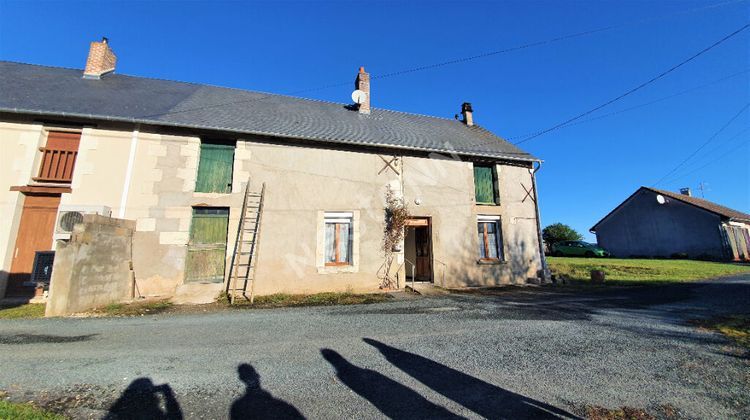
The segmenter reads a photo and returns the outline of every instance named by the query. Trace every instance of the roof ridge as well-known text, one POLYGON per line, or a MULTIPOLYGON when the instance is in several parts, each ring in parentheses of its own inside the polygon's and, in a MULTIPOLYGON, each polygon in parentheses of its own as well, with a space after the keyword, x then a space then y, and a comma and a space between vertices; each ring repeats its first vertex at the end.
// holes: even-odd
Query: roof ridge
POLYGON ((658 193, 667 195, 672 198, 679 200, 686 203, 698 206, 701 204, 706 204, 710 206, 701 208, 717 213, 719 213, 715 210, 710 209, 710 207, 717 207, 726 210, 729 212, 743 215, 750 218, 750 214, 726 206, 703 198, 685 195, 680 193, 667 190, 658 189, 651 187, 643 186, 641 187, 658 193))
MULTIPOLYGON (((247 93, 252 93, 270 96, 274 96, 290 98, 300 100, 344 106, 352 105, 352 104, 321 99, 296 96, 292 94, 276 93, 230 86, 224 86, 213 84, 170 79, 148 76, 144 76, 121 73, 114 71, 103 76, 102 79, 114 77, 120 77, 151 80, 183 84, 201 87, 207 87, 223 89, 247 93)), ((372 110, 428 118, 453 122, 450 118, 404 111, 375 107, 371 107, 372 110)), ((16 61, 10 60, 0 60, 0 63, 10 63, 57 69, 74 70, 83 72, 83 69, 59 66, 54 66, 16 61)), ((224 104, 216 104, 212 106, 220 106, 224 104)))

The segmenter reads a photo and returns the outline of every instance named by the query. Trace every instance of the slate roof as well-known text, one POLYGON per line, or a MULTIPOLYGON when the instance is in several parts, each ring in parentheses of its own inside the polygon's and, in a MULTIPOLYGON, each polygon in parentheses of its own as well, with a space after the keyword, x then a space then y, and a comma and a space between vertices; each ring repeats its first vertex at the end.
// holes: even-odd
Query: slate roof
POLYGON ((729 219, 746 221, 750 221, 750 214, 745 213, 711 202, 707 200, 691 196, 687 196, 679 193, 647 187, 641 187, 657 193, 692 205, 729 219))
POLYGON ((647 190, 694 206, 718 215, 723 218, 745 222, 750 222, 750 214, 745 213, 711 202, 707 200, 670 191, 643 186, 635 192, 593 226, 589 232, 595 232, 597 227, 605 220, 613 214, 633 197, 641 190, 647 190))
POLYGON ((463 155, 526 161, 539 160, 478 125, 469 127, 459 121, 373 108, 370 115, 362 115, 342 104, 228 88, 114 74, 108 74, 97 80, 82 78, 82 70, 0 61, 0 112, 76 118, 97 121, 103 120, 211 130, 358 145, 394 147, 404 149, 440 152, 453 152, 463 155))

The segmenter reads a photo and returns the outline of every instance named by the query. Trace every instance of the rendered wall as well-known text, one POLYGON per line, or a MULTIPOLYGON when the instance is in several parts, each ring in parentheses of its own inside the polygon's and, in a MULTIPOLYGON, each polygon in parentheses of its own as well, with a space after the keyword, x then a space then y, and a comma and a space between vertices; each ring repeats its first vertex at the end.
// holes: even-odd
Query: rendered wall
POLYGON ((599 224, 596 232, 598 244, 608 250, 613 256, 624 257, 639 256, 668 257, 676 253, 685 253, 692 258, 702 255, 709 255, 715 258, 725 258, 720 231, 720 220, 719 216, 674 199, 668 198, 666 204, 657 204, 656 193, 646 190, 640 190, 619 209, 599 224))
MULTIPOLYGON (((121 129, 84 128, 72 185, 73 193, 63 195, 62 203, 69 205, 105 205, 112 208, 112 216, 136 221, 133 239, 133 264, 138 294, 145 296, 187 296, 184 301, 204 301, 212 299, 225 287, 221 284, 183 284, 193 206, 229 207, 230 211, 226 264, 228 275, 245 184, 251 178, 251 188, 257 192, 266 182, 267 192, 259 245, 256 293, 307 293, 332 290, 375 291, 380 283, 378 276, 383 260, 381 249, 386 185, 403 195, 413 215, 431 218, 434 261, 433 271, 436 284, 447 286, 466 286, 523 283, 540 269, 534 202, 525 189, 531 189, 532 177, 528 167, 498 165, 500 206, 475 206, 472 164, 449 156, 403 157, 392 163, 396 170, 387 167, 382 158, 390 161, 393 156, 371 152, 358 152, 267 143, 252 139, 238 140, 235 152, 232 193, 228 194, 194 193, 200 149, 200 138, 121 129), (328 267, 323 264, 323 216, 325 211, 346 211, 354 213, 354 265, 350 267, 328 267), (501 215, 506 262, 489 265, 478 263, 476 214, 501 215)), ((40 126, 18 125, 28 131, 29 159, 34 159, 41 131, 40 126)), ((396 267, 404 262, 402 255, 397 258, 396 267)), ((6 254, 8 241, 2 241, 6 254)))
MULTIPOLYGON (((497 206, 475 206, 472 163, 437 156, 430 158, 405 157, 395 164, 398 174, 390 168, 383 170, 385 163, 377 154, 247 143, 251 153, 249 166, 255 188, 265 181, 267 190, 259 250, 256 292, 262 294, 279 292, 306 293, 328 290, 375 291, 379 284, 378 273, 383 262, 381 246, 384 217, 384 196, 387 184, 401 192, 413 215, 431 218, 434 262, 433 269, 435 283, 446 287, 479 286, 524 282, 541 270, 534 203, 523 188, 532 189, 530 168, 498 165, 501 204, 497 206), (322 214, 326 211, 350 211, 355 213, 355 270, 320 267, 322 214), (506 262, 495 264, 479 264, 478 257, 477 214, 501 215, 506 262)), ((397 265, 403 263, 402 255, 397 258, 397 265)))
POLYGON ((76 226, 69 242, 58 242, 50 285, 49 298, 46 308, 45 316, 62 316, 84 311, 111 303, 129 300, 133 295, 133 281, 131 263, 133 230, 136 224, 132 221, 113 219, 97 215, 86 215, 83 223, 76 226))
POLYGON ((15 249, 15 242, 23 206, 23 194, 15 191, 10 191, 10 187, 25 185, 30 182, 32 177, 36 175, 33 171, 36 167, 35 163, 38 158, 38 149, 43 143, 45 135, 41 124, 20 124, 0 122, 0 137, 2 154, 5 158, 0 166, 0 298, 4 296, 7 283, 7 278, 11 267, 15 249))

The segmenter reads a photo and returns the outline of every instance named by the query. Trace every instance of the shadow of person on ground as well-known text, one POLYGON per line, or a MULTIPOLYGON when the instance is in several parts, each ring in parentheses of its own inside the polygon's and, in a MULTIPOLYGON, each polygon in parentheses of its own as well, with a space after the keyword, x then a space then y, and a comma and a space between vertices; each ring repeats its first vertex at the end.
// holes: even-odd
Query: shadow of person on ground
POLYGON ((103 418, 108 420, 121 419, 160 419, 177 420, 183 418, 183 414, 171 388, 168 384, 155 385, 150 378, 138 378, 133 380, 120 397, 109 409, 108 414, 103 418))
POLYGON ((512 418, 579 418, 572 414, 558 408, 506 390, 444 365, 413 353, 403 351, 372 339, 364 338, 365 342, 379 350, 389 362, 428 387, 479 415, 489 419, 512 418))
POLYGON ((304 419, 305 417, 292 405, 282 400, 275 398, 267 391, 262 389, 260 382, 260 377, 256 370, 249 364, 243 363, 237 367, 239 379, 246 384, 246 390, 244 395, 233 402, 230 411, 230 419, 268 418, 277 419, 304 419))
POLYGON ((370 402, 387 417, 394 419, 433 418, 444 418, 459 419, 464 418, 454 414, 446 409, 429 401, 413 390, 373 370, 361 368, 352 364, 334 350, 328 349, 321 349, 322 356, 335 368, 338 379, 356 393, 370 402))

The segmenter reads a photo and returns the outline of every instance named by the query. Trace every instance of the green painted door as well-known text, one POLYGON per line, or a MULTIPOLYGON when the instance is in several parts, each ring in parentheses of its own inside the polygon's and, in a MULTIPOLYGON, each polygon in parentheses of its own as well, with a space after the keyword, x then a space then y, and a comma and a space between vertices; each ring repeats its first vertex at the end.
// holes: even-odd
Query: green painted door
POLYGON ((224 279, 229 210, 225 208, 206 208, 193 208, 193 217, 191 226, 186 267, 186 283, 221 283, 224 279))
POLYGON ((222 193, 230 193, 232 180, 234 153, 234 146, 230 145, 212 144, 201 143, 199 164, 195 190, 197 192, 222 193))

